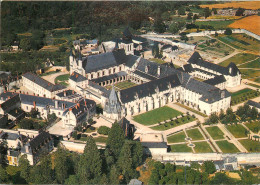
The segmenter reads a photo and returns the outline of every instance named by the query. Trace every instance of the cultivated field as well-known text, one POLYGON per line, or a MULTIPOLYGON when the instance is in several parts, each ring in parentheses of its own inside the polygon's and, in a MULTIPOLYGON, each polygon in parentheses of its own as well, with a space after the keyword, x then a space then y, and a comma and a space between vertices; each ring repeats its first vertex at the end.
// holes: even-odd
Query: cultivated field
MULTIPOLYGON (((219 65, 224 66, 225 66, 225 67, 229 65, 231 61, 232 62, 236 64, 236 65, 245 63, 246 62, 256 59, 259 56, 255 55, 246 53, 240 53, 220 63, 219 65)), ((238 66, 239 68, 242 66, 238 66)))
POLYGON ((209 7, 210 9, 215 8, 227 8, 231 7, 235 8, 239 8, 239 7, 247 9, 253 9, 255 10, 260 9, 260 5, 259 1, 247 1, 243 2, 234 2, 226 3, 216 4, 204 5, 200 5, 201 8, 204 8, 209 7))
POLYGON ((234 20, 227 20, 225 21, 196 21, 196 23, 194 23, 198 26, 205 25, 209 26, 213 26, 216 30, 220 29, 224 29, 234 22, 234 20))
MULTIPOLYGON (((260 35, 260 16, 256 15, 254 15, 252 16, 246 17, 242 19, 238 20, 237 20, 233 23, 228 26, 228 27, 233 28, 242 28, 252 32, 256 34, 260 35)), ((260 5, 259 1, 258 4, 260 5)))

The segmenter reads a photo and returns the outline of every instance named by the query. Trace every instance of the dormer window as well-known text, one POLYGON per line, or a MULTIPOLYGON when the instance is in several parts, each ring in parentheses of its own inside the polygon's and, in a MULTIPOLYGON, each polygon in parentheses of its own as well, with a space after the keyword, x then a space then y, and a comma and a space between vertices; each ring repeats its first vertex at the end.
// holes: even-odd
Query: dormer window
POLYGON ((145 72, 148 73, 148 66, 145 66, 145 72))
POLYGON ((230 75, 232 72, 232 68, 230 66, 229 71, 230 75))

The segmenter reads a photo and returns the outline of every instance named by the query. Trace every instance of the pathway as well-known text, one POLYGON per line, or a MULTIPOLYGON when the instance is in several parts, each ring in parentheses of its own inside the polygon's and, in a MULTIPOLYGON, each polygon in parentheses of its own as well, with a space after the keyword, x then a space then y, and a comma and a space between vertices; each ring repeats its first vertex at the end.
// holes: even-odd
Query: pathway
POLYGON ((229 137, 231 141, 241 152, 245 152, 246 153, 248 152, 242 144, 231 134, 223 124, 219 123, 218 127, 220 128, 220 129, 224 134, 225 135, 229 137))
MULTIPOLYGON (((186 129, 183 130, 186 136, 186 138, 190 137, 187 135, 186 129)), ((193 153, 196 153, 194 147, 189 147, 192 149, 193 153)), ((187 144, 192 144, 191 140, 187 140, 189 141, 185 140, 189 143, 187 144)))
POLYGON ((66 74, 70 74, 67 72, 57 72, 59 73, 50 74, 52 75, 42 76, 43 80, 44 79, 54 84, 55 84, 55 78, 58 76, 66 74))
POLYGON ((207 139, 209 144, 211 148, 214 152, 222 152, 222 151, 211 136, 207 131, 202 123, 199 128, 202 129, 200 130, 202 134, 203 132, 203 137, 207 139))
POLYGON ((237 64, 237 66, 239 66, 244 64, 249 63, 260 58, 259 56, 258 58, 256 58, 252 60, 245 62, 241 64, 237 64))

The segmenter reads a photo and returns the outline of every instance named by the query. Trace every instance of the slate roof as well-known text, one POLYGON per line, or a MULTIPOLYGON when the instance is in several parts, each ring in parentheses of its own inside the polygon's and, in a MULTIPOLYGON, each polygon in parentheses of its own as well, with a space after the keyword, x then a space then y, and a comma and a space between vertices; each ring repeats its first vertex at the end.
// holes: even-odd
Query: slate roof
POLYGON ((51 136, 48 132, 42 131, 42 132, 30 141, 29 144, 30 145, 32 150, 37 150, 37 148, 41 148, 42 145, 45 145, 45 141, 47 140, 51 140, 51 136))
POLYGON ((56 96, 61 97, 69 97, 74 98, 75 97, 79 97, 80 95, 73 90, 63 90, 65 91, 56 94, 56 96))
POLYGON ((0 137, 1 139, 12 140, 17 140, 19 138, 19 134, 15 133, 7 132, 2 131, 1 133, 0 131, 0 137))
POLYGON ((76 72, 73 72, 70 77, 69 79, 76 82, 81 82, 87 80, 87 78, 76 72))
POLYGON ((235 64, 231 62, 227 67, 225 67, 212 63, 204 61, 198 52, 194 52, 193 54, 187 62, 191 64, 195 64, 212 70, 220 73, 224 75, 236 76, 238 72, 240 75, 241 73, 235 64), (230 68, 232 69, 230 74, 230 68))
POLYGON ((107 68, 119 65, 127 62, 127 57, 123 49, 119 49, 121 50, 115 50, 111 52, 99 54, 100 55, 92 55, 87 57, 83 59, 83 68, 84 68, 86 73, 98 71, 98 70, 107 68))
POLYGON ((191 64, 186 64, 186 65, 183 65, 183 68, 180 68, 183 69, 183 71, 187 72, 187 73, 193 72, 194 70, 193 67, 191 66, 191 64), (183 68, 184 68, 184 69, 183 68))
POLYGON ((177 75, 172 75, 166 77, 149 82, 136 86, 126 89, 120 91, 120 98, 123 104, 124 103, 130 102, 134 100, 135 100, 135 96, 138 95, 138 98, 142 98, 147 96, 151 96, 151 95, 156 93, 156 88, 158 87, 160 92, 168 89, 168 85, 170 84, 172 88, 177 86, 181 85, 177 75))
POLYGON ((149 148, 168 148, 167 145, 167 143, 165 142, 141 142, 142 146, 149 148))
POLYGON ((260 103, 250 100, 248 100, 247 104, 257 108, 260 109, 260 103))
POLYGON ((51 92, 57 91, 63 89, 67 88, 63 86, 58 84, 56 85, 55 85, 32 73, 28 72, 28 73, 23 74, 23 78, 24 77, 30 80, 47 90, 51 92))
POLYGON ((20 99, 18 94, 15 95, 11 97, 9 97, 11 98, 7 100, 0 105, 1 108, 5 111, 10 108, 10 107, 15 105, 16 104, 20 102, 20 99))
POLYGON ((114 79, 120 77, 125 76, 128 74, 126 72, 122 71, 120 71, 120 72, 106 76, 100 77, 101 78, 92 79, 91 81, 95 83, 98 83, 114 79))
POLYGON ((126 27, 123 33, 123 39, 125 40, 127 40, 131 41, 132 40, 132 36, 131 32, 130 32, 128 27, 126 27))
POLYGON ((139 76, 149 80, 155 80, 158 79, 154 77, 149 75, 146 73, 136 70, 133 72, 133 73, 139 76))
POLYGON ((110 90, 107 90, 106 88, 99 85, 91 81, 89 81, 89 86, 90 86, 101 91, 103 94, 103 96, 108 97, 110 93, 110 90))
POLYGON ((114 88, 114 86, 112 86, 112 89, 110 93, 109 98, 105 105, 104 110, 104 111, 108 113, 117 114, 121 112, 121 105, 118 97, 116 92, 114 88))
POLYGON ((10 156, 17 157, 19 156, 20 152, 19 151, 11 150, 10 151, 10 156))
POLYGON ((215 85, 226 82, 226 80, 224 76, 222 75, 217 75, 219 76, 215 76, 215 77, 204 81, 204 83, 207 83, 211 85, 215 85))
POLYGON ((224 170, 224 161, 222 160, 218 161, 214 161, 214 164, 217 170, 224 170))

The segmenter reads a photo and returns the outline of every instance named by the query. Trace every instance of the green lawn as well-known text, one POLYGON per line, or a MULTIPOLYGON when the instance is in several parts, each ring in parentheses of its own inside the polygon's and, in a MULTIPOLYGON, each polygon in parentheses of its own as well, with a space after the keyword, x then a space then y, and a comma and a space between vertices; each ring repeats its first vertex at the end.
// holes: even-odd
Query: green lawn
POLYGON ((55 84, 60 84, 65 86, 69 86, 68 85, 65 81, 69 81, 68 80, 70 76, 69 74, 65 74, 63 75, 57 76, 55 79, 55 84))
MULTIPOLYGON (((224 66, 228 66, 230 62, 232 62, 236 64, 242 64, 246 62, 257 58, 259 56, 255 55, 246 53, 241 53, 237 54, 234 56, 220 63, 219 65, 224 66)), ((240 67, 242 66, 237 66, 240 67)))
POLYGON ((216 141, 217 144, 224 154, 225 153, 235 153, 240 152, 236 147, 234 144, 227 142, 229 141, 223 140, 225 141, 216 141))
POLYGON ((106 143, 107 139, 107 137, 101 136, 97 137, 92 138, 97 142, 104 143, 106 143))
POLYGON ((260 128, 260 121, 255 121, 251 123, 246 123, 246 125, 252 132, 257 133, 259 132, 260 128))
POLYGON ((241 77, 247 79, 257 82, 259 82, 260 84, 260 78, 258 78, 258 80, 254 77, 259 77, 260 75, 260 70, 246 69, 240 69, 241 74, 242 73, 241 77))
POLYGON ((163 64, 166 63, 166 62, 160 59, 154 58, 148 60, 153 61, 159 64, 163 64))
POLYGON ((212 126, 214 127, 207 127, 206 129, 211 136, 214 140, 219 139, 223 139, 224 137, 224 133, 216 126, 212 126))
POLYGON ((183 131, 176 134, 172 135, 168 137, 167 138, 168 143, 172 143, 185 142, 185 140, 186 136, 184 132, 183 131))
POLYGON ((45 76, 57 73, 60 71, 49 71, 51 72, 47 72, 40 75, 41 76, 45 76))
POLYGON ((162 121, 167 120, 171 118, 173 118, 182 114, 182 113, 176 110, 166 106, 159 108, 147 112, 136 116, 134 116, 134 120, 144 125, 152 125, 162 121))
POLYGON ((252 89, 246 88, 241 90, 240 90, 232 93, 231 96, 233 97, 238 96, 242 94, 247 93, 252 91, 252 89))
POLYGON ((239 140, 239 141, 248 151, 249 152, 260 152, 260 142, 256 141, 248 140, 250 139, 242 139, 244 140, 239 140))
POLYGON ((196 153, 207 153, 214 152, 212 150, 207 142, 195 142, 194 145, 195 143, 195 148, 194 148, 196 153))
POLYGON ((212 26, 216 29, 215 30, 221 29, 225 29, 228 25, 233 23, 235 21, 231 20, 226 20, 228 21, 196 21, 196 22, 195 24, 199 26, 203 25, 212 26))
POLYGON ((115 84, 116 87, 122 90, 125 89, 135 86, 136 86, 136 84, 132 82, 128 81, 123 81, 125 82, 120 82, 115 84))
POLYGON ((176 145, 172 145, 170 146, 171 150, 171 152, 192 152, 192 149, 185 144, 180 144, 176 145))
POLYGON ((168 122, 164 124, 159 125, 152 127, 152 129, 162 131, 170 129, 180 125, 185 124, 191 122, 195 120, 193 117, 189 116, 189 120, 187 116, 186 116, 182 118, 179 118, 176 120, 168 122), (178 122, 178 123, 176 122, 177 120, 178 122))
POLYGON ((260 58, 257 59, 252 61, 248 63, 246 63, 237 67, 241 68, 260 68, 260 58))
POLYGON ((227 125, 226 128, 232 133, 234 137, 238 138, 247 137, 246 133, 246 129, 241 125, 237 124, 239 125, 227 125))
POLYGON ((204 140, 204 138, 200 132, 197 128, 189 130, 186 131, 188 136, 191 138, 192 138, 193 141, 198 140, 204 140))

